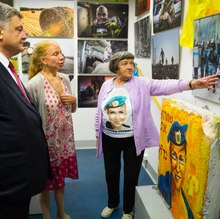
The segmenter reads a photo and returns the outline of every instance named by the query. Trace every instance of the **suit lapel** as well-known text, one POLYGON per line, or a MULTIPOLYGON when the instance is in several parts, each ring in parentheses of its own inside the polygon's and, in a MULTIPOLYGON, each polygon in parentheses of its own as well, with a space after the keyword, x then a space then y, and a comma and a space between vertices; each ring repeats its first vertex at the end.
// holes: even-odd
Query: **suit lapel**
MULTIPOLYGON (((2 64, 3 63, 0 63, 1 71, 0 73, 2 78, 5 83, 6 84, 10 87, 22 102, 33 111, 37 112, 36 111, 36 108, 34 104, 32 102, 29 103, 25 97, 16 83, 7 70, 2 64)), ((25 86, 23 86, 28 96, 28 97, 30 100, 31 101, 30 97, 29 97, 28 93, 25 88, 25 86)), ((21 81, 22 85, 24 84, 21 81)))

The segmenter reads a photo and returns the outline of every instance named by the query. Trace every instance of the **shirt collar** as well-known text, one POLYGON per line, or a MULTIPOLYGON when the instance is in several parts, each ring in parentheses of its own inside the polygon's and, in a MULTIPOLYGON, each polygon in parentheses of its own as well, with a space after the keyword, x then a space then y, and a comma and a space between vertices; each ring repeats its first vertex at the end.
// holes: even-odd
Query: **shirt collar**
POLYGON ((9 65, 9 60, 1 53, 0 54, 0 60, 1 62, 5 67, 7 70, 9 65))

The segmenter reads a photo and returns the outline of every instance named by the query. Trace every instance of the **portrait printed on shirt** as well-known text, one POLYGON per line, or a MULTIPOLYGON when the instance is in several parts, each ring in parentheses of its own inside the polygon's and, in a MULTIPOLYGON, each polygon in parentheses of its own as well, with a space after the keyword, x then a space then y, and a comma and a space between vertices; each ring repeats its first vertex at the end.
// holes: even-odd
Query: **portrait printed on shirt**
POLYGON ((128 96, 126 95, 120 95, 114 96, 110 95, 103 103, 103 118, 104 132, 109 134, 110 136, 115 137, 114 135, 127 137, 131 136, 133 131, 132 122, 132 113, 130 100, 128 96))

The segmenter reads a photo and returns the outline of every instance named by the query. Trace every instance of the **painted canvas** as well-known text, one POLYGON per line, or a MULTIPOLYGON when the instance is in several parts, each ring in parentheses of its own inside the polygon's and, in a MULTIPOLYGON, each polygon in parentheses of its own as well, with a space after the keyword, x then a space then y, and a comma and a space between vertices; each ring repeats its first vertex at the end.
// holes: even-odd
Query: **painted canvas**
POLYGON ((152 40, 152 57, 153 55, 152 62, 152 78, 155 79, 178 79, 179 77, 179 29, 176 28, 176 29, 163 32, 153 35, 152 40))
POLYGON ((219 218, 220 208, 220 186, 219 182, 220 178, 220 117, 217 117, 208 111, 202 109, 186 102, 174 99, 164 99, 162 106, 160 133, 159 158, 158 173, 158 188, 162 196, 170 208, 175 219, 184 218, 196 218, 200 219, 205 218, 219 218))
POLYGON ((155 33, 178 27, 181 25, 182 4, 182 0, 154 0, 153 7, 153 29, 154 33, 155 33))
MULTIPOLYGON (((220 59, 219 61, 220 53, 220 14, 215 14, 217 15, 210 16, 200 19, 194 20, 194 33, 193 56, 193 73, 192 77, 195 79, 210 75, 216 74, 220 77, 220 59)), ((196 90, 191 93, 196 96, 218 103, 220 103, 220 84, 213 86, 213 89, 209 89, 196 90)))
POLYGON ((128 32, 128 4, 114 4, 110 3, 100 4, 89 2, 78 2, 78 8, 77 6, 78 16, 78 37, 95 38, 127 38, 128 32))
POLYGON ((149 16, 140 20, 135 23, 135 57, 138 58, 150 58, 151 54, 151 37, 150 22, 150 18, 149 16))

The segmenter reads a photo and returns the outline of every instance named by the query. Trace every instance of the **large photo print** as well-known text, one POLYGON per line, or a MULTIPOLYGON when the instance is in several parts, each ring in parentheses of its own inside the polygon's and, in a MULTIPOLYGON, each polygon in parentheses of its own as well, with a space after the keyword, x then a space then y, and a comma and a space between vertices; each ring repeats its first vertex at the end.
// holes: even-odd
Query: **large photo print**
POLYGON ((86 2, 78 2, 78 37, 95 38, 127 38, 128 32, 128 4, 98 4, 86 2))
MULTIPOLYGON (((220 14, 215 15, 196 20, 194 22, 194 36, 193 59, 193 73, 192 77, 196 79, 202 77, 211 75, 216 74, 220 77, 220 67, 219 69, 220 60, 219 62, 220 56, 220 14)), ((218 84, 213 87, 214 88, 209 90, 207 89, 195 90, 192 92, 195 96, 218 103, 220 103, 220 85, 218 84)))
POLYGON ((74 35, 74 17, 73 4, 69 1, 47 1, 46 5, 44 1, 26 1, 22 0, 20 3, 20 11, 23 16, 23 21, 26 33, 28 37, 35 37, 58 38, 72 38, 74 35), (41 6, 44 5, 44 8, 41 6))
POLYGON ((115 53, 119 51, 127 51, 127 41, 121 41, 109 40, 101 39, 99 40, 79 40, 78 43, 78 71, 81 75, 81 73, 89 74, 87 73, 94 74, 113 74, 109 69, 109 63, 111 56, 115 53))
POLYGON ((78 76, 78 107, 80 108, 97 107, 97 104, 99 92, 103 83, 107 80, 111 78, 111 76, 78 76))
POLYGON ((180 0, 154 0, 153 11, 153 25, 154 33, 160 32, 163 31, 177 27, 179 27, 181 24, 182 5, 182 1, 180 0))

